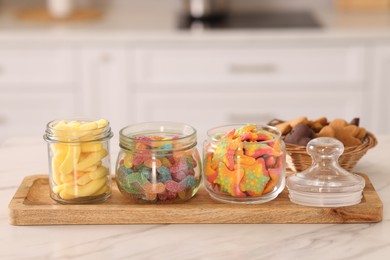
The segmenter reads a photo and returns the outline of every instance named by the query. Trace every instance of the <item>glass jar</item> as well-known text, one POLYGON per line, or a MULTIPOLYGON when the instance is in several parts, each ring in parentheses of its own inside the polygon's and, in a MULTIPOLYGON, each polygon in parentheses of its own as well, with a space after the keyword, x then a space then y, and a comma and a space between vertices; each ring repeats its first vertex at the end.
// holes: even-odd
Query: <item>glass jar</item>
POLYGON ((48 144, 50 196, 56 201, 63 204, 79 204, 103 202, 111 196, 110 158, 109 153, 109 140, 113 136, 108 120, 101 119, 96 121, 88 120, 55 120, 48 123, 44 137, 48 144))
POLYGON ((193 197, 199 189, 201 178, 201 163, 199 154, 196 147, 197 141, 196 130, 192 127, 186 124, 170 122, 148 122, 125 127, 120 132, 120 145, 121 149, 118 155, 116 167, 116 182, 121 193, 134 202, 138 203, 142 202, 151 203, 170 203, 183 202, 193 197))
POLYGON ((250 204, 261 203, 267 202, 277 197, 280 192, 282 192, 285 186, 285 147, 284 143, 281 139, 281 132, 277 129, 273 127, 264 125, 228 125, 214 128, 208 131, 208 138, 204 144, 204 164, 203 175, 205 188, 212 198, 222 202, 250 204))

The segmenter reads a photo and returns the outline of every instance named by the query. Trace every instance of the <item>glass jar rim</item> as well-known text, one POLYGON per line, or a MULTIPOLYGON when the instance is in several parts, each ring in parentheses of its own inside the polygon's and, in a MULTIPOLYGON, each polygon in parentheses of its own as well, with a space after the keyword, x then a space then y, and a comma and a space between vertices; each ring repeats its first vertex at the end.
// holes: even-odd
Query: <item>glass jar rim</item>
POLYGON ((110 123, 107 119, 103 119, 107 121, 107 125, 102 126, 96 128, 92 130, 74 130, 72 131, 83 135, 87 135, 88 133, 92 133, 92 135, 89 135, 87 139, 80 138, 74 135, 58 135, 58 133, 65 133, 70 132, 73 130, 67 130, 55 129, 54 126, 60 122, 73 122, 71 121, 79 122, 88 123, 97 121, 102 119, 77 118, 66 118, 64 119, 56 119, 51 121, 46 124, 46 129, 45 133, 43 137, 45 141, 50 142, 58 142, 71 143, 88 142, 101 141, 112 138, 113 134, 111 130, 110 123))
MULTIPOLYGON (((166 141, 179 142, 184 142, 188 144, 180 149, 188 149, 196 146, 197 142, 196 137, 197 133, 196 129, 192 126, 188 124, 178 122, 164 121, 152 121, 150 122, 145 122, 129 125, 123 128, 119 131, 120 147, 126 149, 131 149, 130 143, 137 143, 160 144, 168 142, 166 141), (143 140, 136 137, 142 136, 146 136, 157 135, 159 134, 165 134, 169 133, 173 135, 176 134, 180 136, 164 139, 162 140, 143 140), (177 126, 177 129, 171 129, 177 126), (129 131, 129 134, 124 132, 129 131), (177 130, 181 128, 181 131, 177 130)), ((176 150, 173 147, 172 150, 176 150)), ((159 149, 153 149, 157 151, 159 149)))
POLYGON ((282 135, 281 131, 278 129, 276 127, 264 124, 253 124, 249 123, 247 124, 233 124, 223 125, 215 127, 212 128, 207 131, 207 135, 209 140, 216 142, 220 141, 220 138, 216 138, 215 135, 219 134, 223 135, 234 129, 236 129, 243 126, 250 125, 255 125, 257 129, 259 129, 257 128, 263 129, 272 134, 273 138, 268 140, 260 141, 257 143, 266 143, 273 142, 278 139, 281 139, 282 135), (226 130, 219 132, 216 131, 224 129, 226 130))

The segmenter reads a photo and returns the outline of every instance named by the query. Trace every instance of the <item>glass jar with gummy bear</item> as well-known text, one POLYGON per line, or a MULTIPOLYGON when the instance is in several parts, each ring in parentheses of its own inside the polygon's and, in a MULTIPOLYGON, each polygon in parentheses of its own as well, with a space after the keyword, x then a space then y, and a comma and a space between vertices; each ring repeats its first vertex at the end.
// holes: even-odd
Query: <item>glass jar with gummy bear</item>
POLYGON ((50 194, 51 198, 63 204, 80 204, 102 202, 109 198, 111 194, 110 160, 109 151, 109 140, 113 135, 108 121, 104 119, 94 121, 90 120, 55 120, 48 123, 44 137, 48 144, 50 194))
POLYGON ((281 134, 279 130, 273 127, 260 125, 228 125, 211 129, 207 132, 208 138, 204 144, 204 164, 203 175, 205 188, 212 198, 222 202, 250 204, 261 203, 267 202, 277 197, 280 192, 282 192, 285 186, 285 148, 284 143, 281 139, 281 134))
POLYGON ((197 141, 196 130, 192 127, 186 124, 171 122, 149 122, 127 126, 120 131, 120 145, 121 149, 118 155, 116 166, 116 182, 121 193, 134 202, 139 203, 172 203, 183 202, 193 197, 199 189, 201 178, 201 163, 199 154, 196 147, 197 141))

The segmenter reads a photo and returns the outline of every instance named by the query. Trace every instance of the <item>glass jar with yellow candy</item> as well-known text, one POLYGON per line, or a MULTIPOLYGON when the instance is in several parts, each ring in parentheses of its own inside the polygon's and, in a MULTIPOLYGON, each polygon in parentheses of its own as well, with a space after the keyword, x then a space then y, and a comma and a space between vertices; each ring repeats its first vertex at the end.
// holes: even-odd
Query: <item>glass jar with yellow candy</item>
POLYGON ((50 174, 49 172, 50 192, 51 198, 60 203, 67 204, 79 204, 103 202, 111 196, 110 158, 109 153, 109 140, 113 135, 108 121, 104 119, 94 121, 92 120, 55 120, 48 123, 44 137, 48 144, 49 162, 50 174))

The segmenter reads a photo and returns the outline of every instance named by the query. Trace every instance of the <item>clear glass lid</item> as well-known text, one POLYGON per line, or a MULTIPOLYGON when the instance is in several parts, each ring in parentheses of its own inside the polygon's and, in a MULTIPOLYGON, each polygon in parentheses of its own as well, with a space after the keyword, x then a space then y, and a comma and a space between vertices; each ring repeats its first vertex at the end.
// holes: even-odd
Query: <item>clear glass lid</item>
POLYGON ((334 138, 322 137, 311 140, 307 146, 307 152, 312 158, 313 162, 311 167, 301 172, 295 173, 287 178, 287 184, 290 200, 295 203, 308 206, 327 207, 337 207, 354 205, 360 203, 362 196, 362 192, 365 186, 365 181, 361 176, 349 172, 340 167, 338 160, 344 150, 343 144, 334 138))

